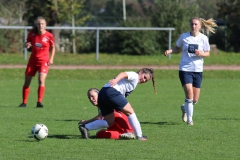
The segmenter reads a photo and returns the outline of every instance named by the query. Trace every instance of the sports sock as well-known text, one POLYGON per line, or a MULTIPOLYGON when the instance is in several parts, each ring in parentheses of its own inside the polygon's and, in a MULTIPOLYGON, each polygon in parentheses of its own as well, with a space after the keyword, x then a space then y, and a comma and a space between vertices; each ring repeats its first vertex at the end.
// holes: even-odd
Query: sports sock
POLYGON ((27 87, 23 86, 22 91, 22 95, 23 103, 26 104, 27 104, 28 96, 30 92, 30 87, 27 87))
POLYGON ((97 138, 106 138, 115 139, 119 139, 119 134, 120 136, 119 132, 115 131, 101 130, 97 132, 96 135, 97 138))
POLYGON ((45 86, 39 86, 38 89, 38 102, 40 102, 41 103, 44 96, 45 88, 45 86))
POLYGON ((194 102, 193 101, 193 105, 197 104, 198 101, 194 102))
POLYGON ((137 135, 135 136, 142 137, 142 132, 140 124, 137 118, 135 113, 133 113, 129 116, 128 117, 129 122, 133 129, 135 134, 137 135))
POLYGON ((108 128, 109 126, 106 120, 95 120, 95 121, 85 124, 85 128, 87 128, 89 130, 95 130, 104 128, 108 128))
POLYGON ((186 111, 187 117, 187 121, 188 123, 192 121, 193 111, 193 100, 191 99, 185 99, 185 107, 184 107, 186 111))

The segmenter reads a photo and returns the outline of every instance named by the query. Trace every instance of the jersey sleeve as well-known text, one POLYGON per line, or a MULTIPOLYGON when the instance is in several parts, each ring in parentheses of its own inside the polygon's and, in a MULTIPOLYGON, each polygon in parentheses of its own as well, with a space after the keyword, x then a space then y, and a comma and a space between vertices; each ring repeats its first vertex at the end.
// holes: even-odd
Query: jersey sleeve
POLYGON ((138 74, 135 72, 131 72, 133 71, 129 72, 126 72, 128 76, 128 80, 131 81, 139 80, 138 79, 138 74))
POLYGON ((176 46, 180 48, 182 47, 182 39, 183 35, 180 35, 180 36, 176 42, 176 46))
POLYGON ((210 47, 209 42, 207 37, 205 35, 203 47, 204 52, 210 51, 210 47))

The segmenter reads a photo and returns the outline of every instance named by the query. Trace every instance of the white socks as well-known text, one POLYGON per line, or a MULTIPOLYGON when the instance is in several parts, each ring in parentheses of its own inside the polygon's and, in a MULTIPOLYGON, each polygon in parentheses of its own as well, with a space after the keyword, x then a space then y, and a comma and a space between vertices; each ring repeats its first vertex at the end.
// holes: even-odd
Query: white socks
POLYGON ((186 112, 187 116, 187 121, 189 124, 192 120, 193 114, 193 100, 189 99, 185 99, 185 103, 184 108, 186 112))
POLYGON ((135 113, 133 113, 129 116, 128 117, 129 122, 133 129, 135 134, 136 134, 137 137, 142 137, 142 132, 140 124, 137 118, 135 113))
POLYGON ((95 121, 85 124, 85 128, 87 128, 89 130, 95 130, 104 128, 108 128, 109 126, 106 120, 95 120, 95 121))
MULTIPOLYGON (((135 113, 134 113, 129 116, 128 117, 129 122, 133 129, 135 134, 137 135, 135 136, 142 137, 142 132, 140 124, 137 118, 135 113)), ((108 128, 109 126, 107 122, 108 121, 102 120, 95 120, 95 121, 85 124, 85 128, 87 128, 89 130, 95 130, 104 128, 108 128)))

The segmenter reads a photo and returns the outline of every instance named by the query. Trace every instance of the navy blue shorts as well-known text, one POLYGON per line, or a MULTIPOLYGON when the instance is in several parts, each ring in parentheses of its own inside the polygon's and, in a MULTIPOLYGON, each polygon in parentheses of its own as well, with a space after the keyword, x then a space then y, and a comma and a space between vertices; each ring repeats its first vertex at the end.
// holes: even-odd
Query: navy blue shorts
POLYGON ((182 86, 185 86, 183 85, 191 83, 193 86, 193 87, 197 88, 201 88, 202 81, 202 77, 203 73, 201 72, 193 72, 179 71, 179 78, 181 82, 182 86))
POLYGON ((114 108, 117 111, 119 111, 123 109, 126 105, 128 102, 124 96, 118 91, 114 88, 110 87, 104 87, 99 91, 98 98, 98 106, 100 109, 103 117, 109 114, 114 112, 114 108))

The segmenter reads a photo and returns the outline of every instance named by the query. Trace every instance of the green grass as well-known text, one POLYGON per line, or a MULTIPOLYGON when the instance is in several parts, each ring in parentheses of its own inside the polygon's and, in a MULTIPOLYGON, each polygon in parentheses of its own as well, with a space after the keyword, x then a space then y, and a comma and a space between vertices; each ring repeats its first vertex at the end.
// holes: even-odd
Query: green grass
MULTIPOLYGON (((100 59, 96 60, 96 55, 97 54, 94 53, 90 54, 75 54, 77 55, 69 54, 56 54, 54 62, 55 65, 178 65, 180 60, 180 54, 172 54, 170 60, 168 57, 164 57, 163 54, 159 55, 151 56, 134 56, 115 54, 109 54, 101 53, 99 54, 99 58, 100 59)), ((204 59, 205 61, 205 65, 239 65, 240 58, 240 54, 234 53, 228 53, 220 51, 218 52, 220 53, 216 54, 212 53, 210 57, 204 59)), ((26 64, 27 62, 24 58, 23 54, 0 54, 0 64, 26 64)), ((28 52, 28 56, 29 58, 29 54, 28 52)))
POLYGON ((156 82, 158 94, 154 94, 151 82, 144 84, 138 86, 128 99, 134 108, 143 130, 143 134, 148 136, 149 141, 96 139, 94 137, 96 131, 91 131, 92 139, 87 140, 80 138, 77 126, 79 120, 93 117, 97 114, 97 110, 89 102, 86 95, 87 90, 91 87, 95 87, 99 88, 108 81, 108 79, 116 75, 121 70, 100 70, 96 71, 82 70, 51 70, 46 83, 46 91, 43 103, 45 105, 43 109, 36 109, 37 93, 37 78, 33 79, 27 108, 17 108, 21 101, 21 88, 23 84, 24 69, 0 69, 0 120, 1 124, 0 135, 0 160, 20 159, 22 160, 35 159, 60 160, 87 159, 167 159, 171 160, 188 159, 207 159, 211 160, 216 159, 240 159, 239 130, 240 123, 239 112, 239 102, 237 99, 240 90, 239 75, 240 71, 205 71, 202 89, 200 99, 194 110, 194 126, 188 126, 181 121, 181 115, 180 106, 183 102, 184 98, 183 91, 177 76, 177 71, 156 71, 156 82), (32 126, 37 123, 43 123, 49 128, 49 135, 47 139, 39 142, 33 139, 30 133, 32 126))

